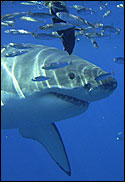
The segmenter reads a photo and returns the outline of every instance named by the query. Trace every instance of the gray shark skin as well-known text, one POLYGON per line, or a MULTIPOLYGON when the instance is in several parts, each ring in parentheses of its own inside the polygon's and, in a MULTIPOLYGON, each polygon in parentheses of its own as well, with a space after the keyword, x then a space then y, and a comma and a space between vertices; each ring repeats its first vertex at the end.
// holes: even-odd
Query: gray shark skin
POLYGON ((7 49, 2 49, 1 72, 1 117, 2 121, 1 125, 3 129, 11 129, 15 128, 19 129, 20 134, 25 138, 29 138, 33 139, 37 141, 44 146, 50 155, 60 168, 64 171, 70 176, 71 175, 71 171, 66 151, 59 133, 54 122, 66 119, 81 114, 87 110, 90 103, 107 97, 114 91, 117 86, 117 82, 113 77, 109 77, 104 80, 96 82, 95 78, 101 74, 106 72, 97 66, 74 55, 70 55, 66 52, 56 49, 56 48, 39 45, 25 44, 29 47, 28 52, 22 55, 17 56, 13 57, 4 57, 5 53, 10 53, 15 49, 8 46, 7 49), (48 70, 42 69, 43 64, 46 64, 54 62, 67 62, 71 61, 71 64, 65 67, 53 70, 48 70), (50 78, 50 79, 43 81, 36 82, 31 79, 38 76, 45 76, 50 78))

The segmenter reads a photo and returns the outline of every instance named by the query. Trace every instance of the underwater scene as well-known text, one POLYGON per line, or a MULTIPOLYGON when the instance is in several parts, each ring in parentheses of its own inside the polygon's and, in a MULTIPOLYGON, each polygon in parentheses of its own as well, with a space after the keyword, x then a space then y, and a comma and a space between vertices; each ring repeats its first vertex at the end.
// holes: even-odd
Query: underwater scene
POLYGON ((1 181, 124 181, 124 1, 1 1, 1 181))

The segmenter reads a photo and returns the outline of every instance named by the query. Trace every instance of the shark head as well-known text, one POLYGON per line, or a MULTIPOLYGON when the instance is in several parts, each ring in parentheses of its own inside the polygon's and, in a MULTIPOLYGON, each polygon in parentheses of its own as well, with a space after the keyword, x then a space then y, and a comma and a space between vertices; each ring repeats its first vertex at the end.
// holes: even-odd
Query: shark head
MULTIPOLYGON (((29 50, 23 55, 12 57, 5 57, 6 51, 2 54, 2 91, 7 92, 4 96, 9 94, 11 97, 3 97, 4 104, 9 99, 9 105, 13 99, 12 95, 19 98, 19 102, 22 107, 23 103, 28 109, 31 108, 29 116, 34 112, 34 116, 40 117, 39 120, 44 117, 44 122, 47 122, 51 120, 56 121, 63 120, 80 114, 86 111, 88 107, 91 102, 99 100, 109 96, 113 92, 117 86, 116 80, 111 76, 106 79, 100 81, 96 81, 96 77, 106 72, 100 68, 93 64, 78 57, 74 55, 68 55, 68 53, 59 50, 55 48, 51 48, 46 46, 36 45, 27 45, 27 47, 33 47, 26 50, 29 50), (62 68, 45 70, 47 69, 42 69, 42 65, 52 64, 50 63, 56 63, 64 62, 70 62, 70 64, 62 68), (38 76, 44 76, 50 79, 43 81, 32 81, 32 77, 33 78, 38 76), (5 81, 9 79, 9 83, 5 81)), ((10 53, 13 51, 13 48, 8 48, 7 52, 10 53)), ((15 108, 16 111, 19 108, 15 108)))
POLYGON ((88 62, 77 57, 72 55, 67 58, 71 60, 71 64, 68 66, 64 68, 58 69, 52 72, 48 70, 44 72, 46 76, 50 76, 51 77, 54 73, 54 79, 49 80, 47 81, 51 91, 61 98, 68 99, 66 100, 70 102, 70 98, 72 103, 84 103, 86 102, 91 103, 91 102, 106 98, 107 97, 111 94, 113 93, 117 86, 117 81, 111 76, 105 79, 96 82, 96 78, 101 75, 107 73, 100 68, 88 62), (72 101, 74 100, 75 102, 72 101))

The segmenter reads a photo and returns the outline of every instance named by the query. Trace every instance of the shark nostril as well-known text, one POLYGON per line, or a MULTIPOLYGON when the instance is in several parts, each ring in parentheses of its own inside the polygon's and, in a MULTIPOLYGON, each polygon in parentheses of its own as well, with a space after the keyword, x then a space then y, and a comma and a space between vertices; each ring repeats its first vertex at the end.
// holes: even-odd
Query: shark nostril
POLYGON ((92 84, 88 83, 84 85, 84 89, 85 87, 88 91, 91 87, 91 85, 92 84))

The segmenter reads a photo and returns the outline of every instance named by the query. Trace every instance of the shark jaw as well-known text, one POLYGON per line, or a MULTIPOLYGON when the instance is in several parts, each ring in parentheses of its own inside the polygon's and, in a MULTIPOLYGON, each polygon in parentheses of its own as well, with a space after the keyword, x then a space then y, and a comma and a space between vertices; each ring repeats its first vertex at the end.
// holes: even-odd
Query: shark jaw
POLYGON ((71 96, 61 94, 56 92, 51 92, 46 94, 42 94, 39 92, 37 92, 27 97, 24 99, 20 99, 15 96, 10 95, 12 96, 9 97, 10 94, 8 94, 8 98, 5 98, 7 94, 3 93, 2 100, 3 100, 2 113, 1 111, 2 117, 2 128, 4 129, 8 129, 26 127, 32 125, 32 126, 52 123, 53 121, 55 122, 73 117, 74 116, 81 114, 87 110, 89 105, 89 103, 85 101, 83 101, 71 96))

